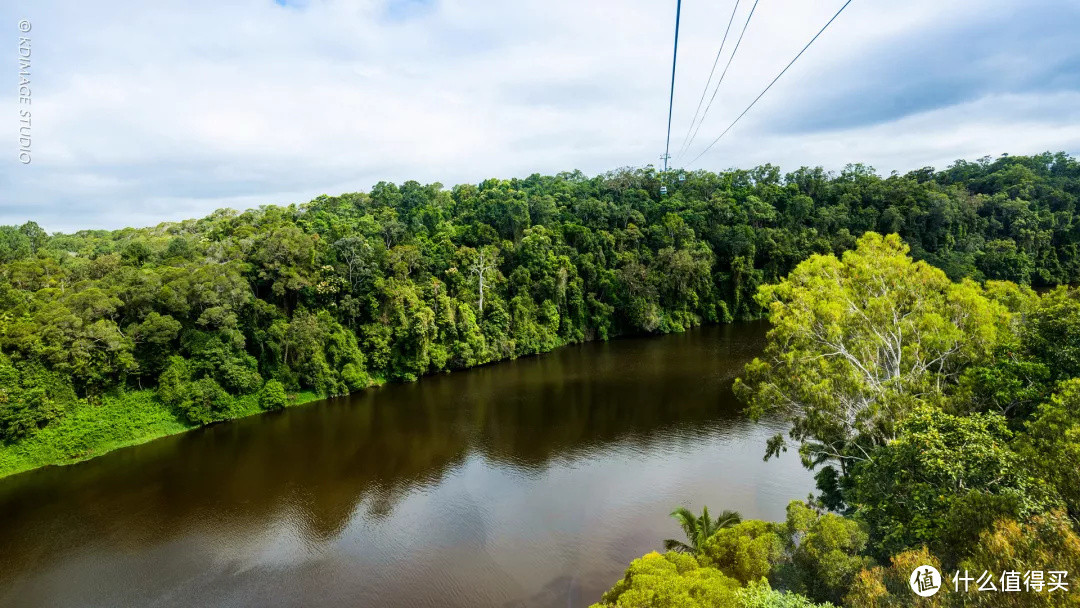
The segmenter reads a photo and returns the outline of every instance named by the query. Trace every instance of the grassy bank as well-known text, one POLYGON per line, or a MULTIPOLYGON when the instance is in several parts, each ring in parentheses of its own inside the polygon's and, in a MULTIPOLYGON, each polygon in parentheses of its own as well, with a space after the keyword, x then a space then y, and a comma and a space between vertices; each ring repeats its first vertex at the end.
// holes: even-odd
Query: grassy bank
MULTIPOLYGON (((64 417, 28 438, 9 444, 0 443, 0 478, 41 467, 53 465, 66 465, 90 459, 120 448, 141 444, 163 437, 188 431, 200 427, 187 421, 161 402, 153 390, 142 390, 107 396, 97 405, 81 402, 67 411, 64 417)), ((228 420, 263 413, 254 396, 237 397, 228 412, 228 420)), ((324 397, 313 392, 303 391, 288 401, 289 407, 311 402, 324 397)))

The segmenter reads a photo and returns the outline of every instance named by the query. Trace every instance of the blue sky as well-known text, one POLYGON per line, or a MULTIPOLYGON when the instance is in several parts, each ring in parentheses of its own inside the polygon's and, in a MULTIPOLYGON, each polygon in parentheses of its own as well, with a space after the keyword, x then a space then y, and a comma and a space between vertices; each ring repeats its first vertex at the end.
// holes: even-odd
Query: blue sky
MULTIPOLYGON (((50 230, 139 226, 203 215, 217 208, 301 202, 323 193, 365 190, 379 180, 455 183, 576 169, 591 173, 656 162, 664 146, 674 0, 517 0, 508 3, 473 0, 266 0, 169 2, 40 0, 0 7, 0 36, 15 44, 19 19, 32 21, 33 163, 18 163, 16 86, 0 91, 0 123, 6 125, 8 153, 0 155, 0 224, 35 220, 50 230)), ((691 168, 719 169, 772 162, 788 170, 811 164, 837 170, 850 162, 865 162, 886 173, 990 155, 1080 150, 1080 4, 1072 0, 904 0, 856 0, 732 132, 691 168)), ((689 160, 722 131, 842 4, 842 0, 761 0, 743 42, 699 136, 680 162, 689 160)), ((735 0, 685 0, 671 147, 678 152, 735 0)), ((742 0, 736 14, 737 29, 753 2, 742 0)))

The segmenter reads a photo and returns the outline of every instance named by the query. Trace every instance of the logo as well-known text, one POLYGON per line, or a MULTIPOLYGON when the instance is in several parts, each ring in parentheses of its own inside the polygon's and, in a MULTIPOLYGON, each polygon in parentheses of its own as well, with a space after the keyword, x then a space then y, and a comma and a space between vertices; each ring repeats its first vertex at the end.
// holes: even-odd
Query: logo
POLYGON ((942 580, 939 571, 933 567, 928 565, 924 565, 916 568, 912 573, 909 579, 909 585, 914 593, 922 597, 929 597, 936 594, 940 588, 942 580))

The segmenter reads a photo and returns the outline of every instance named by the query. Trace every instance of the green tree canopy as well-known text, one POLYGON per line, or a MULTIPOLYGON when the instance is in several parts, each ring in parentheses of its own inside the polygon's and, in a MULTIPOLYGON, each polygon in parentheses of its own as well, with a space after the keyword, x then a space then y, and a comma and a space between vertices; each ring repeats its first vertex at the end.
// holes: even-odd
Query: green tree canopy
MULTIPOLYGON (((804 463, 811 468, 825 462, 836 463, 846 472, 852 463, 868 460, 873 447, 884 445, 897 436, 897 422, 917 404, 941 397, 955 384, 964 366, 986 360, 1008 328, 1008 313, 1003 305, 987 298, 978 284, 968 281, 953 284, 943 272, 923 262, 913 262, 907 245, 896 235, 883 237, 870 232, 858 240, 857 248, 838 257, 818 254, 800 264, 780 283, 762 287, 757 298, 768 309, 771 328, 764 356, 747 365, 745 376, 736 381, 736 391, 748 403, 751 416, 781 415, 791 423, 789 437, 798 444, 804 463)), ((769 456, 787 448, 785 438, 779 435, 769 444, 769 456)))
POLYGON ((1044 491, 1038 480, 1009 445, 1012 435, 1003 417, 995 413, 955 416, 924 405, 911 414, 900 426, 897 440, 873 450, 869 459, 859 464, 854 471, 849 499, 858 517, 869 524, 874 544, 884 556, 925 544, 950 565, 978 538, 979 533, 1001 517, 1020 518, 1043 512, 1057 503, 1056 493, 1044 491))

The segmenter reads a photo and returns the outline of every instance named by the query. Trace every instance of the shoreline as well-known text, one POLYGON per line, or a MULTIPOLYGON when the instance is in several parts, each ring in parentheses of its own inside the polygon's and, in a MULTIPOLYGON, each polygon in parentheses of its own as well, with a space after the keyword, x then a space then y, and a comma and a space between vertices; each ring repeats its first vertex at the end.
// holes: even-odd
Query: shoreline
MULTIPOLYGON (((0 483, 14 476, 49 467, 64 467, 88 461, 121 449, 145 444, 160 439, 219 424, 281 410, 264 410, 254 403, 254 395, 246 395, 239 398, 242 405, 233 416, 205 425, 192 424, 177 418, 157 396, 157 389, 141 389, 106 398, 102 405, 93 405, 83 402, 57 425, 44 428, 28 440, 13 444, 0 444, 0 483), (82 418, 99 418, 89 429, 78 429, 78 431, 107 429, 112 426, 122 426, 117 438, 103 437, 87 446, 85 451, 72 454, 55 445, 75 434, 65 427, 74 425, 82 418), (104 419, 93 414, 108 414, 112 408, 121 409, 125 415, 120 421, 104 419), (139 414, 143 414, 147 419, 141 425, 139 414), (134 421, 127 414, 133 414, 134 421)), ((560 344, 547 351, 491 361, 458 369, 434 371, 413 380, 398 383, 409 384, 428 376, 466 371, 526 358, 542 356, 569 346, 631 338, 660 337, 692 331, 708 325, 730 325, 740 323, 754 323, 761 319, 724 322, 701 322, 682 331, 633 333, 560 344)), ((287 403, 285 410, 336 397, 352 395, 387 384, 384 378, 374 378, 368 386, 352 393, 334 396, 320 395, 306 390, 296 393, 297 400, 287 403)))
MULTIPOLYGON (((92 460, 118 450, 145 444, 168 437, 223 423, 268 413, 273 410, 245 408, 233 416, 207 425, 192 424, 178 419, 157 399, 155 390, 146 389, 124 394, 119 400, 113 399, 109 405, 96 406, 82 402, 76 410, 76 419, 96 408, 108 409, 119 404, 141 399, 151 403, 173 419, 169 420, 163 418, 144 425, 133 425, 123 430, 134 432, 134 436, 122 437, 123 431, 114 439, 104 438, 81 453, 63 454, 57 450, 63 449, 38 438, 45 434, 46 439, 54 435, 66 435, 61 427, 48 434, 43 429, 29 441, 0 446, 0 482, 18 475, 50 467, 64 467, 92 460), (55 453, 58 457, 47 457, 48 453, 55 453)), ((289 403, 284 409, 298 407, 329 398, 309 391, 300 391, 295 401, 289 403)), ((379 385, 375 382, 369 388, 379 385)))

